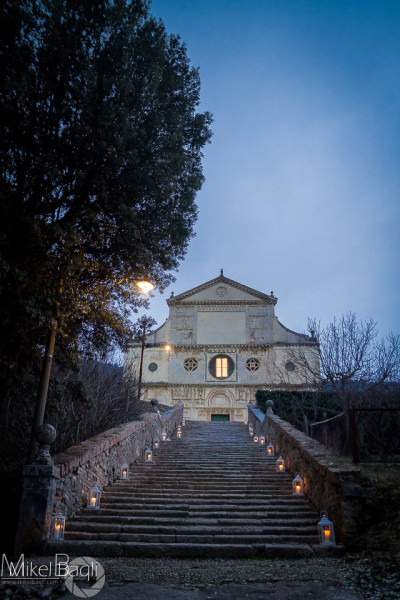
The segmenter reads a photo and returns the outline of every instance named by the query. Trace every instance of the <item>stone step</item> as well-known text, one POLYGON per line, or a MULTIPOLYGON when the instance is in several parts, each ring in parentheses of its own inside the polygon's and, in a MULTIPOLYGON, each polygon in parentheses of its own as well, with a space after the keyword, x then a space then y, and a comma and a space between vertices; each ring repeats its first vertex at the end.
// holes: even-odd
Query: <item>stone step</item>
POLYGON ((197 558, 251 558, 257 556, 263 556, 269 558, 305 558, 314 556, 314 547, 308 544, 279 543, 263 544, 219 544, 177 543, 173 544, 161 543, 129 542, 86 540, 63 540, 62 542, 56 541, 49 541, 47 549, 50 554, 65 553, 71 556, 92 556, 96 557, 107 556, 154 557, 197 558))
POLYGON ((112 533, 176 534, 185 535, 193 534, 200 535, 204 535, 222 534, 231 535, 236 534, 241 535, 282 534, 289 535, 293 534, 312 535, 316 533, 315 519, 311 520, 304 520, 301 525, 291 524, 284 524, 280 521, 268 521, 268 525, 253 526, 255 525, 227 526, 219 527, 203 525, 190 526, 184 525, 131 525, 123 524, 83 521, 77 521, 69 523, 69 528, 66 532, 66 536, 72 533, 97 533, 101 534, 112 533))
POLYGON ((77 532, 68 532, 65 537, 66 540, 85 540, 135 542, 162 543, 185 543, 208 544, 246 544, 261 543, 265 544, 276 543, 295 543, 318 544, 318 537, 314 532, 311 534, 292 533, 284 534, 253 534, 251 533, 239 535, 230 535, 221 533, 209 534, 148 534, 138 533, 134 534, 130 533, 99 533, 77 532))
MULTIPOLYGON (((250 517, 244 515, 242 511, 229 511, 223 510, 203 511, 189 510, 185 511, 171 510, 164 510, 163 514, 170 519, 219 519, 246 520, 250 517)), ((159 518, 160 511, 148 509, 149 510, 137 510, 134 508, 128 509, 107 508, 102 509, 101 516, 107 517, 113 515, 117 516, 139 518, 159 518)), ((283 510, 270 511, 272 510, 259 510, 250 513, 252 519, 268 519, 274 517, 284 516, 287 512, 283 510)), ((310 510, 300 510, 295 512, 293 510, 291 518, 296 519, 304 518, 312 514, 310 510)))
MULTIPOLYGON (((189 526, 202 525, 236 525, 243 526, 243 524, 260 526, 261 525, 269 525, 278 522, 283 524, 292 522, 296 527, 300 525, 298 515, 288 515, 284 514, 275 519, 271 516, 259 517, 245 517, 245 518, 216 515, 210 516, 204 515, 193 517, 189 515, 184 517, 149 516, 129 515, 115 511, 113 514, 91 515, 86 514, 76 517, 76 520, 80 520, 96 522, 148 525, 185 525, 189 526)), ((307 524, 314 523, 316 528, 318 520, 312 514, 302 517, 302 522, 310 518, 307 524)))
POLYGON ((240 423, 188 423, 181 439, 174 438, 153 451, 153 461, 146 463, 142 457, 131 465, 130 479, 117 481, 103 490, 100 510, 85 509, 71 521, 67 521, 64 542, 50 541, 47 548, 50 554, 58 552, 81 556, 194 557, 298 557, 312 556, 318 544, 317 527, 319 516, 309 505, 304 497, 292 496, 292 474, 275 472, 276 458, 267 455, 266 448, 255 444, 248 434, 247 427, 240 423))

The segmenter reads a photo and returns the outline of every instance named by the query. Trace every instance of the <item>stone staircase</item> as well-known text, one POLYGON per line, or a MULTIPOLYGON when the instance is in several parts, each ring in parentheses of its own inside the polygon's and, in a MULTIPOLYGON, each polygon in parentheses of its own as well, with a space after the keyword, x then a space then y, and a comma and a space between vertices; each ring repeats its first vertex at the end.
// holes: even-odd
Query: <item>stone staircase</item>
POLYGON ((73 521, 67 521, 64 542, 49 541, 47 547, 48 553, 63 552, 70 555, 95 556, 244 557, 260 555, 271 557, 296 557, 312 555, 318 544, 317 525, 320 516, 311 509, 305 498, 292 495, 292 474, 275 472, 275 458, 267 456, 266 448, 254 443, 244 423, 204 422, 188 422, 182 429, 182 438, 160 443, 160 448, 153 451, 153 462, 147 464, 142 457, 131 469, 130 480, 121 480, 103 489, 100 510, 85 509, 73 521))

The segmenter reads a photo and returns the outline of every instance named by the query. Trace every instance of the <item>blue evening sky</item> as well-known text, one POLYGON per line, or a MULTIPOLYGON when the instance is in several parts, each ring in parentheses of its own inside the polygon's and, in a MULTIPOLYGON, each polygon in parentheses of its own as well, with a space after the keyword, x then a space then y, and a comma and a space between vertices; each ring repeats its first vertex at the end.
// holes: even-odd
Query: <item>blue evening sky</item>
POLYGON ((205 149, 204 170, 206 180, 198 196, 199 218, 185 261, 181 264, 174 284, 151 300, 150 312, 160 326, 169 314, 165 301, 172 290, 176 295, 217 276, 223 266, 225 276, 277 297, 276 315, 286 327, 304 332, 309 315, 326 322, 351 310, 361 318, 373 317, 378 323, 381 334, 400 333, 399 287, 400 91, 400 0, 152 0, 151 12, 163 20, 169 33, 179 34, 186 44, 192 64, 199 67, 202 86, 202 109, 214 113, 213 140, 205 149))

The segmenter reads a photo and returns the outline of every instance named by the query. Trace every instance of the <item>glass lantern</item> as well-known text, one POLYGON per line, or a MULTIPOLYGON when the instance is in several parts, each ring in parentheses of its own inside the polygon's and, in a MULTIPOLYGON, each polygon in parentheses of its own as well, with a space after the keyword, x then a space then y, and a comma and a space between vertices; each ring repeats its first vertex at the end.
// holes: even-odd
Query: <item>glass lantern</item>
POLYGON ((268 455, 273 456, 274 456, 274 446, 271 442, 267 447, 267 451, 268 455))
POLYGON ((151 462, 152 460, 152 452, 150 448, 148 448, 145 453, 145 461, 147 462, 151 462))
POLYGON ((157 437, 155 437, 153 441, 153 446, 154 448, 158 448, 159 446, 159 438, 157 437))
POLYGON ((304 492, 303 479, 297 474, 292 483, 293 491, 293 495, 303 495, 304 492))
POLYGON ((166 440, 167 442, 171 442, 171 439, 169 435, 166 440))
POLYGON ((129 479, 129 467, 127 464, 123 464, 121 468, 121 479, 129 479))
POLYGON ((177 432, 177 438, 181 438, 182 434, 182 432, 179 428, 177 432))
POLYGON ((259 439, 258 436, 254 436, 253 439, 254 442, 257 443, 258 443, 259 439))
POLYGON ((285 472, 285 461, 281 456, 277 459, 276 464, 276 471, 279 472, 285 472))
POLYGON ((260 436, 259 441, 260 445, 265 445, 265 438, 264 436, 260 436))
POLYGON ((94 486, 90 491, 88 496, 88 500, 87 507, 93 509, 99 509, 100 507, 100 499, 101 493, 98 487, 94 486))
POLYGON ((60 513, 59 513, 52 517, 51 523, 50 534, 50 538, 54 540, 64 540, 64 533, 65 527, 66 517, 60 513))
POLYGON ((331 546, 335 545, 335 539, 333 523, 328 519, 325 513, 323 513, 322 517, 318 524, 318 528, 319 534, 320 544, 324 546, 331 546))
POLYGON ((161 437, 162 441, 166 441, 167 437, 167 434, 164 430, 161 435, 161 437))
POLYGON ((182 426, 185 426, 186 422, 185 424, 185 420, 182 421, 182 426))
POLYGON ((244 422, 245 424, 246 426, 248 424, 248 420, 246 418, 244 422))

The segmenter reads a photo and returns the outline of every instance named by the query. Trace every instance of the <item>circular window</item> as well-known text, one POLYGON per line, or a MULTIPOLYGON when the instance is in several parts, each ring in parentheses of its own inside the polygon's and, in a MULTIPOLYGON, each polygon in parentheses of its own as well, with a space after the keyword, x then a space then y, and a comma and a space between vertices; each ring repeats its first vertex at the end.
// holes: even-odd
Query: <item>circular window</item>
POLYGON ((196 370, 198 366, 198 362, 196 359, 192 358, 189 358, 184 361, 184 366, 185 370, 191 372, 196 370))
POLYGON ((251 358, 246 361, 246 366, 247 370, 253 372, 258 370, 260 366, 260 363, 258 359, 254 358, 251 358))
POLYGON ((229 377, 233 374, 234 370, 234 362, 230 356, 225 355, 221 354, 213 357, 209 362, 209 371, 212 376, 219 379, 224 379, 229 377))
POLYGON ((157 363, 153 362, 148 365, 148 369, 152 372, 155 372, 158 368, 158 367, 157 363))
POLYGON ((285 367, 287 371, 291 372, 295 370, 296 368, 294 363, 289 361, 289 362, 286 363, 285 367))

